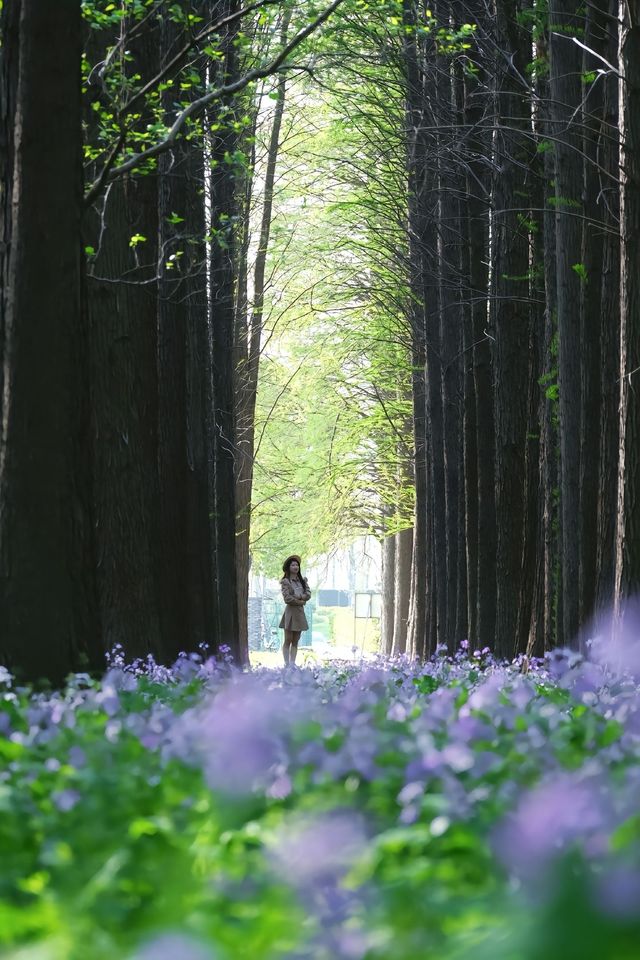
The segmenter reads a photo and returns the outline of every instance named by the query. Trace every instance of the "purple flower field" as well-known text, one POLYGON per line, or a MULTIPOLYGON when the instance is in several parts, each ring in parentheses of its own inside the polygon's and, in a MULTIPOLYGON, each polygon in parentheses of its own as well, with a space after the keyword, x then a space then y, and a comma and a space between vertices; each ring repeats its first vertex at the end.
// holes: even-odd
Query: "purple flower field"
POLYGON ((539 662, 495 663, 488 651, 469 651, 465 643, 454 658, 441 651, 426 664, 386 659, 359 665, 337 662, 320 669, 237 671, 223 660, 184 656, 169 670, 151 662, 126 665, 117 650, 101 683, 76 674, 62 693, 39 694, 17 688, 6 672, 1 675, 0 956, 16 958, 136 958, 142 960, 260 957, 327 958, 503 958, 507 960, 620 960, 640 957, 640 702, 631 639, 590 644, 588 657, 560 649, 539 662))

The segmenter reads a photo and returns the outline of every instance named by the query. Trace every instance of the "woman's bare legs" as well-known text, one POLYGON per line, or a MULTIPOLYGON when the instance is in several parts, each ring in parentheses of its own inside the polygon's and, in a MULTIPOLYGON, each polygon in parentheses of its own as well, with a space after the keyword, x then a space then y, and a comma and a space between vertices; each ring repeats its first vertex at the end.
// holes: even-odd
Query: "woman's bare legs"
POLYGON ((284 630, 284 642, 282 650, 285 665, 294 664, 295 663, 301 631, 296 631, 284 630))
POLYGON ((298 650, 298 643, 301 635, 301 631, 291 631, 291 642, 289 656, 289 664, 295 664, 297 654, 298 650))

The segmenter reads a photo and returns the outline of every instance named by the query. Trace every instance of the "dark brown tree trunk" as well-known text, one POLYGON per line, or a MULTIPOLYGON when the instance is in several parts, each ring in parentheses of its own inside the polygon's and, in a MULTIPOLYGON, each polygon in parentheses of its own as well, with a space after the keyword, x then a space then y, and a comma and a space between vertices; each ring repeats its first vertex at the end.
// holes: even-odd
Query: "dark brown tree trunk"
POLYGON ((488 290, 489 200, 490 188, 484 156, 491 146, 482 122, 485 110, 484 72, 465 77, 465 125, 470 137, 470 156, 467 168, 466 197, 468 267, 469 327, 465 326, 465 368, 467 372, 465 387, 465 467, 469 616, 469 636, 480 647, 493 646, 495 629, 496 582, 495 578, 496 536, 494 459, 495 455, 495 438, 491 360, 491 341, 487 335, 488 315, 488 290))
POLYGON ((112 184, 100 204, 100 211, 88 222, 87 241, 97 250, 89 278, 89 302, 92 363, 91 368, 95 458, 95 502, 99 598, 104 638, 108 648, 121 643, 129 657, 152 654, 162 657, 157 560, 160 552, 157 471, 156 273, 157 199, 155 175, 112 184), (140 249, 129 247, 130 238, 139 234, 146 238, 140 249))
MULTIPOLYGON (((602 216, 605 232, 603 242, 600 323, 601 387, 601 418, 598 493, 598 520, 596 604, 599 611, 610 610, 614 604, 616 551, 615 547, 618 494, 620 368, 620 251, 619 224, 619 183, 618 78, 609 75, 605 80, 605 95, 601 163, 609 178, 602 192, 602 216)), ((610 31, 606 57, 609 62, 615 62, 618 53, 617 0, 610 0, 610 31)))
POLYGON ((0 661, 25 679, 61 683, 70 670, 99 668, 101 662, 92 544, 89 402, 80 220, 82 206, 80 69, 82 22, 79 0, 66 0, 55 5, 34 0, 24 0, 3 10, 2 99, 3 145, 13 153, 2 161, 3 188, 2 201, 4 241, 9 243, 8 263, 3 263, 3 305, 1 355, 3 376, 0 479, 0 661), (3 125, 15 119, 14 134, 3 125), (12 210, 7 209, 11 190, 12 210))
MULTIPOLYGON (((210 162, 211 242, 209 250, 212 371, 214 494, 213 508, 216 556, 215 613, 219 643, 229 647, 235 662, 244 663, 248 660, 247 644, 241 645, 238 629, 238 599, 236 553, 236 507, 235 466, 236 460, 234 346, 234 221, 237 204, 237 196, 234 180, 234 157, 238 141, 232 104, 223 102, 211 116, 210 162)), ((224 55, 220 68, 226 82, 236 77, 237 68, 236 23, 221 36, 221 49, 224 55)), ((237 0, 213 3, 214 15, 231 14, 239 8, 237 0)))
MULTIPOLYGON (((211 356, 208 341, 208 316, 206 282, 204 176, 203 144, 179 145, 160 159, 159 200, 158 398, 158 469, 160 514, 162 518, 159 569, 161 589, 163 648, 166 656, 172 660, 182 650, 197 650, 201 644, 217 647, 213 612, 214 556, 209 505, 212 478, 209 474, 208 439, 207 381, 211 373, 211 356)), ((176 39, 185 36, 171 19, 163 22, 163 52, 168 56, 176 39)), ((164 107, 170 116, 175 95, 170 87, 164 94, 164 107)))
MULTIPOLYGON (((544 321, 541 363, 542 367, 540 407, 540 469, 542 490, 541 499, 544 584, 543 588, 542 639, 535 637, 532 653, 539 654, 555 645, 557 634, 557 606, 559 594, 559 536, 557 478, 558 456, 557 419, 557 303, 555 232, 554 158, 551 150, 544 150, 542 170, 543 182, 543 221, 544 321)), ((545 143, 552 132, 548 84, 547 77, 539 78, 537 91, 540 104, 540 140, 545 143)), ((547 57, 546 37, 540 38, 540 55, 547 57)))
MULTIPOLYGON (((519 604, 516 653, 525 653, 535 645, 532 635, 532 621, 537 618, 534 612, 534 603, 537 597, 537 576, 541 569, 538 554, 541 542, 538 532, 538 525, 541 514, 539 501, 541 493, 540 458, 540 381, 542 374, 542 348, 544 341, 544 289, 538 282, 542 256, 536 228, 533 232, 532 255, 531 309, 529 334, 528 423, 526 451, 525 508, 521 592, 519 604)), ((541 182, 536 182, 533 192, 533 207, 538 211, 542 205, 541 182)), ((532 210, 531 219, 538 216, 532 210)))
MULTIPOLYGON (((459 557, 459 533, 463 518, 459 515, 461 474, 460 452, 461 428, 459 374, 461 340, 459 286, 456 265, 458 250, 456 238, 458 213, 453 184, 441 174, 439 215, 440 229, 439 255, 440 289, 440 309, 439 350, 442 369, 442 401, 445 501, 446 587, 447 593, 445 634, 448 643, 456 645, 461 638, 456 634, 459 605, 467 599, 457 594, 460 584, 459 557)), ((443 157, 449 151, 442 149, 443 157)))
MULTIPOLYGON (((581 304, 581 351, 582 355, 580 463, 580 590, 579 605, 580 623, 584 624, 593 614, 595 603, 597 559, 598 491, 602 399, 601 376, 602 361, 600 337, 604 241, 604 205, 601 199, 602 174, 598 168, 607 132, 603 125, 603 116, 606 79, 599 74, 589 88, 585 99, 583 141, 584 164, 583 181, 583 204, 585 217, 582 240, 582 262, 585 268, 581 304)), ((604 4, 587 5, 585 16, 585 46, 606 57, 609 44, 609 1, 604 0, 604 4)), ((583 54, 583 77, 594 68, 596 58, 586 50, 583 54)))
MULTIPOLYGON (((93 250, 88 281, 91 358, 91 369, 98 591, 103 634, 107 649, 121 643, 129 659, 150 654, 165 660, 163 647, 160 560, 162 544, 158 480, 158 378, 157 374, 158 236, 158 174, 153 171, 112 182, 85 217, 85 240, 93 250)), ((159 64, 160 35, 157 23, 131 41, 125 66, 127 73, 153 76, 159 64)), ((99 35, 91 42, 102 45, 91 56, 100 57, 109 40, 99 35)))
POLYGON ((441 407, 438 317, 430 295, 436 290, 435 275, 429 263, 435 249, 436 236, 433 224, 436 196, 433 173, 428 170, 429 156, 424 120, 426 106, 420 62, 421 52, 416 35, 416 11, 412 0, 405 0, 403 7, 406 29, 404 45, 404 60, 406 91, 406 137, 408 196, 409 283, 412 295, 410 322, 413 367, 412 384, 414 422, 414 474, 416 494, 414 542, 413 595, 410 647, 417 656, 423 657, 431 648, 426 629, 437 631, 434 617, 427 620, 427 595, 439 600, 441 616, 445 615, 445 579, 446 549, 444 537, 444 509, 438 512, 438 546, 442 567, 438 570, 437 562, 428 562, 429 515, 433 517, 434 505, 427 495, 428 488, 435 499, 434 474, 439 482, 437 489, 444 508, 444 473, 441 407), (438 593, 438 582, 444 590, 438 593), (437 368, 438 376, 430 374, 437 368))
POLYGON ((497 553, 496 557, 497 607, 495 652, 501 656, 512 657, 516 644, 519 602, 522 592, 522 552, 525 512, 526 440, 528 425, 528 391, 522 387, 528 383, 530 361, 521 346, 528 341, 529 321, 528 287, 529 267, 529 240, 523 198, 527 196, 529 173, 529 134, 531 122, 528 92, 523 82, 530 56, 529 38, 519 23, 520 7, 512 0, 506 0, 497 7, 498 45, 503 54, 498 53, 497 96, 497 121, 494 162, 496 169, 493 185, 493 222, 491 334, 494 338, 496 462, 497 553))
POLYGON ((554 26, 550 38, 550 89, 554 138, 556 229, 559 393, 560 475, 562 594, 561 642, 569 644, 576 641, 580 624, 579 596, 581 544, 580 539, 580 453, 582 354, 580 339, 580 304, 583 271, 581 241, 582 184, 581 139, 579 123, 576 114, 581 97, 581 51, 570 38, 584 27, 572 0, 553 0, 549 20, 554 26))
MULTIPOLYGON (((460 378, 460 363, 462 336, 460 289, 460 212, 458 198, 464 192, 457 167, 451 160, 458 118, 455 81, 450 57, 440 55, 434 59, 434 94, 425 89, 424 97, 433 97, 433 112, 436 129, 436 157, 430 161, 436 164, 438 197, 436 274, 439 284, 439 329, 436 343, 441 367, 441 396, 443 442, 446 576, 446 618, 444 632, 448 643, 455 645, 462 638, 457 634, 461 606, 466 604, 466 597, 459 594, 462 577, 460 567, 466 551, 460 549, 464 518, 460 513, 461 491, 464 482, 461 459, 462 417, 460 378)), ((434 6, 436 19, 445 24, 450 16, 450 9, 441 3, 434 6)))
MULTIPOLYGON (((0 351, 4 340, 4 328, 9 286, 9 256, 11 247, 12 227, 12 207, 15 119, 18 83, 20 46, 19 29, 21 6, 21 0, 16 0, 12 3, 4 3, 0 11, 0 213, 0 351)), ((0 365, 0 397, 2 393, 4 371, 0 365)))
POLYGON ((464 513, 467 581, 466 606, 468 613, 468 638, 475 644, 478 637, 477 619, 478 603, 478 473, 476 399, 473 380, 473 331, 470 314, 471 310, 466 310, 463 328, 463 362, 464 390, 463 440, 464 476, 464 513))
MULTIPOLYGON (((414 441, 414 469, 415 507, 413 541, 411 617, 409 647, 415 656, 423 659, 427 648, 426 638, 427 626, 427 514, 428 510, 427 495, 427 425, 424 336, 415 331, 413 335, 413 357, 412 380, 414 441)), ((416 311, 415 322, 424 325, 424 311, 422 307, 416 311)))
MULTIPOLYGON (((534 165, 536 178, 532 202, 531 218, 535 225, 532 231, 531 316, 533 342, 537 351, 537 361, 530 380, 530 436, 527 467, 531 546, 532 588, 530 625, 526 654, 541 657, 547 646, 552 646, 553 582, 552 575, 554 532, 551 519, 553 512, 553 486, 550 481, 556 458, 556 442, 552 413, 552 402, 546 394, 549 387, 555 390, 555 358, 551 355, 555 317, 555 224, 553 207, 547 203, 547 192, 552 189, 552 156, 545 150, 534 165), (534 484, 536 488, 535 518, 530 493, 534 484), (537 459, 533 463, 534 446, 537 459)), ((540 142, 545 142, 548 134, 548 83, 545 76, 538 78, 535 93, 538 105, 534 115, 535 132, 540 142)), ((538 37, 538 54, 542 59, 546 54, 545 36, 538 37)))
POLYGON ((622 599, 640 591, 640 404, 637 399, 637 389, 640 382, 640 0, 621 0, 620 13, 621 28, 619 66, 621 76, 620 99, 620 214, 621 236, 620 293, 621 319, 621 380, 620 433, 621 451, 616 575, 618 595, 622 599))

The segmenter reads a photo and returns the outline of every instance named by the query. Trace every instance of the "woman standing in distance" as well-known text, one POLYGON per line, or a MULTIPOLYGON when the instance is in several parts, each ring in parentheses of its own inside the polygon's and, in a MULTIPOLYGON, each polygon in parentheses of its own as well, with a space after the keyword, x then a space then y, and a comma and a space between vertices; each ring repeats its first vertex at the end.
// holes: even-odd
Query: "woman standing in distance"
POLYGON ((300 566, 302 561, 298 555, 291 555, 283 563, 284 576, 280 582, 283 598, 286 605, 279 626, 284 632, 284 642, 282 650, 285 665, 295 664, 299 640, 301 632, 308 629, 308 625, 304 611, 304 606, 310 598, 311 594, 307 581, 302 574, 300 566))

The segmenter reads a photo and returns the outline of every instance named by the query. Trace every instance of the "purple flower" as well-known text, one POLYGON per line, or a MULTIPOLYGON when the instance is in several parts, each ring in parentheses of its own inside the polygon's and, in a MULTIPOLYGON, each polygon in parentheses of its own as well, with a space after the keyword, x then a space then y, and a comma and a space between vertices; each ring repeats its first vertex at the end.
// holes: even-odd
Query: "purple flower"
POLYGON ((300 718, 308 713, 310 702, 305 688, 282 689, 266 687, 258 678, 239 674, 209 700, 182 715, 168 732, 164 754, 201 764, 210 788, 227 793, 240 794, 269 789, 278 778, 282 787, 282 775, 287 769, 288 761, 285 741, 300 718))
POLYGON ((608 830, 611 811, 606 791, 598 781, 580 781, 577 774, 573 775, 564 772, 551 777, 521 796, 515 812, 507 816, 494 833, 493 842, 498 857, 508 869, 521 876, 535 876, 554 859, 576 842, 580 842, 583 850, 589 845, 599 845, 602 837, 608 830))
POLYGON ((640 871, 627 865, 618 864, 609 868, 602 874, 598 875, 594 882, 594 897, 599 908, 605 913, 616 918, 627 919, 637 919, 640 915, 640 871))
POLYGON ((87 756, 82 747, 72 747, 69 751, 69 762, 71 766, 76 768, 76 770, 84 766, 87 761, 87 756))
POLYGON ((207 946, 184 936, 176 934, 166 934, 151 941, 137 950, 130 960, 215 960, 217 955, 207 946))
POLYGON ((490 712, 497 704, 503 688, 505 684, 505 678, 503 674, 496 672, 483 681, 471 694, 467 703, 469 709, 490 712))
POLYGON ((73 809, 81 799, 81 795, 77 790, 71 789, 67 789, 59 791, 54 791, 51 796, 51 798, 55 806, 62 812, 67 812, 73 809))
POLYGON ((640 645, 638 641, 640 634, 640 595, 625 599, 618 612, 613 611, 605 616, 600 616, 597 625, 597 633, 586 643, 590 650, 590 659, 606 668, 614 677, 629 676, 640 680, 640 645))
POLYGON ((314 817, 303 817, 286 823, 272 839, 269 845, 270 858, 276 870, 294 887, 312 888, 318 885, 334 884, 344 877, 355 861, 365 851, 367 840, 364 822, 359 814, 346 810, 338 810, 314 817))

